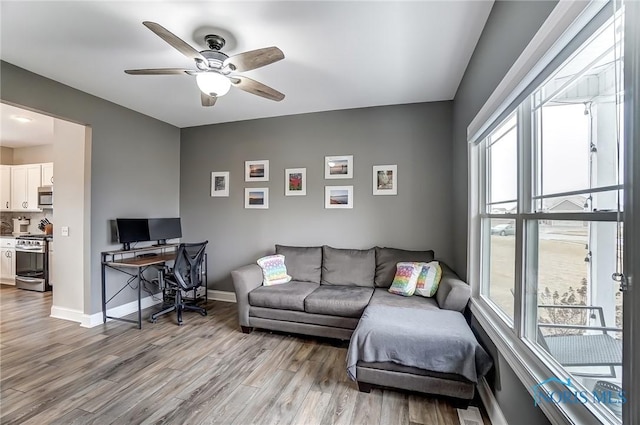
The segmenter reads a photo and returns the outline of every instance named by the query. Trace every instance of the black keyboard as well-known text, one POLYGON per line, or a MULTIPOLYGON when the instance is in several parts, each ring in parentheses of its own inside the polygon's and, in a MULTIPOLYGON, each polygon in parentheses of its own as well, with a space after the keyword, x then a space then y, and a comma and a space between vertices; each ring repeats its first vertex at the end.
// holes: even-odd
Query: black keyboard
POLYGON ((136 256, 139 258, 145 258, 158 256, 158 254, 156 253, 143 253, 136 256))

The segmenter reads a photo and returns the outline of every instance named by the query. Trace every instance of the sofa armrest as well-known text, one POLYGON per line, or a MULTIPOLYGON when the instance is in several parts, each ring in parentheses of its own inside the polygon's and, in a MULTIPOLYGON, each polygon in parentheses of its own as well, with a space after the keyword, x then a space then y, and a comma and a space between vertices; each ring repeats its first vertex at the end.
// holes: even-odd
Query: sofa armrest
POLYGON ((256 264, 251 264, 240 268, 231 272, 234 287, 238 309, 240 326, 249 327, 249 309, 250 307, 248 293, 262 285, 263 279, 262 269, 256 264))
POLYGON ((471 295, 471 289, 469 285, 463 281, 447 266, 441 262, 441 266, 443 270, 443 274, 436 294, 436 299, 441 309, 453 310, 454 311, 464 312, 471 295))

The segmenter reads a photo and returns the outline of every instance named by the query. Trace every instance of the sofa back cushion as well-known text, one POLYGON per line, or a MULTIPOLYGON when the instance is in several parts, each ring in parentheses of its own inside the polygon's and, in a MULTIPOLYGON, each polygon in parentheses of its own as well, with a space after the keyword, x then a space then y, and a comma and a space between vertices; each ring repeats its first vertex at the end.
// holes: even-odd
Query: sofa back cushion
POLYGON ((397 263, 402 262, 423 262, 427 263, 433 261, 434 257, 434 250, 420 251, 414 251, 391 248, 387 248, 375 247, 375 287, 389 288, 395 276, 397 263))
POLYGON ((326 285, 338 285, 355 286, 374 287, 374 280, 376 267, 375 256, 375 249, 373 248, 367 250, 345 249, 339 249, 331 247, 323 245, 322 278, 321 284, 326 285))
POLYGON ((284 255, 285 259, 284 261, 287 269, 287 273, 292 277, 292 280, 302 282, 310 282, 319 284, 321 281, 322 257, 322 247, 301 247, 276 245, 276 254, 284 255))

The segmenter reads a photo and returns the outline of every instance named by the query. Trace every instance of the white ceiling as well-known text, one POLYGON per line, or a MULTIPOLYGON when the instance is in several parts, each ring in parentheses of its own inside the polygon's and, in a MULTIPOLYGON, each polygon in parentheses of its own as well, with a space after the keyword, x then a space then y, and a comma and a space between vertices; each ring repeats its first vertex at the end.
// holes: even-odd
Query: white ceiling
POLYGON ((0 1, 0 58, 25 69, 180 127, 330 110, 453 99, 465 69, 491 9, 493 1, 463 1, 255 1, 251 2, 121 1, 0 1), (221 50, 230 55, 272 45, 278 46, 285 54, 284 60, 244 74, 285 93, 286 98, 278 103, 255 96, 234 88, 212 108, 202 108, 194 76, 132 76, 124 74, 123 69, 171 67, 193 68, 194 64, 141 24, 146 20, 157 22, 199 50, 204 49, 203 35, 213 32, 228 36, 228 45, 221 50))
POLYGON ((54 118, 41 114, 12 106, 4 103, 0 103, 0 146, 14 148, 20 148, 39 145, 52 144, 54 136, 54 118), (18 117, 27 118, 32 121, 27 122, 21 122, 15 119, 18 117))

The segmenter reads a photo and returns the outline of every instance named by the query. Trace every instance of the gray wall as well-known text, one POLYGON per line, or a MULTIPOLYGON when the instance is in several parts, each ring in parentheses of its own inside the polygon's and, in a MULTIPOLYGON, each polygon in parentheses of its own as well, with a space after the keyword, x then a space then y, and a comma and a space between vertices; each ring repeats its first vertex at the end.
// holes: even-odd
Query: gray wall
MULTIPOLYGON (((466 131, 469 124, 529 42, 556 4, 556 1, 496 1, 454 99, 453 128, 453 206, 454 266, 459 273, 466 277, 467 247, 468 179, 467 166, 467 146, 466 131)), ((494 346, 478 324, 474 327, 481 341, 494 355, 497 372, 490 380, 495 396, 509 423, 528 424, 545 424, 549 422, 538 408, 533 407, 533 400, 503 358, 497 354, 494 346)))
MULTIPOLYGON (((118 247, 111 244, 109 221, 119 216, 179 216, 180 136, 178 128, 17 67, 2 60, 0 64, 0 89, 2 100, 15 104, 91 126, 92 130, 91 179, 91 282, 85 282, 85 314, 100 312, 100 252, 118 247)), ((116 305, 133 299, 135 291, 131 290, 115 302, 116 305)))
POLYGON ((451 102, 440 102, 325 112, 181 129, 181 189, 180 201, 184 240, 209 240, 209 288, 231 291, 230 271, 239 266, 254 262, 261 256, 274 250, 274 244, 307 245, 327 245, 349 248, 367 248, 377 245, 413 249, 433 248, 437 256, 450 263, 452 257, 451 223, 451 102), (398 164, 398 196, 372 196, 372 165, 398 164), (350 180, 325 180, 323 164, 325 155, 350 155, 354 155, 354 178, 350 180), (350 210, 328 210, 324 208, 324 185, 354 185, 354 208, 350 210), (284 169, 307 167, 307 197, 284 197, 284 169), (270 182, 244 183, 244 160, 270 160, 270 182), (244 209, 244 187, 269 187, 269 210, 244 209), (211 171, 230 171, 230 198, 210 198, 210 175, 211 171))

